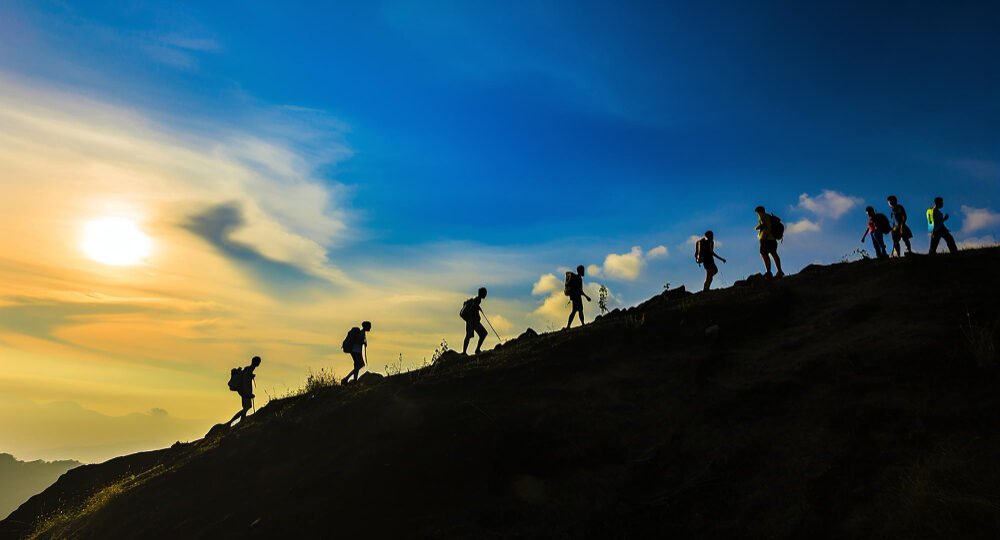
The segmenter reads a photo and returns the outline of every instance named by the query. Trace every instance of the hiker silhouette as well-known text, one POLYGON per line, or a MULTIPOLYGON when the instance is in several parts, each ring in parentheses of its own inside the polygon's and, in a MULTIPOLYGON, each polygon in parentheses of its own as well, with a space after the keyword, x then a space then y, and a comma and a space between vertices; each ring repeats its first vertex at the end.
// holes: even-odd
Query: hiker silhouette
POLYGON ((936 254, 939 242, 944 238, 950 253, 956 253, 958 250, 954 239, 945 223, 949 218, 949 214, 942 214, 941 210, 944 203, 941 197, 934 198, 934 206, 927 211, 928 222, 928 226, 930 233, 930 243, 929 254, 936 254))
POLYGON ((781 223, 780 219, 772 214, 767 214, 764 206, 758 206, 755 210, 758 217, 758 225, 754 228, 758 232, 758 236, 760 247, 760 254, 765 266, 766 272, 765 277, 772 277, 771 266, 771 259, 773 258, 777 271, 776 277, 780 278, 784 276, 781 265, 781 261, 777 252, 778 242, 783 236, 784 227, 781 223))
POLYGON ((363 321, 360 327, 353 327, 348 333, 342 345, 342 349, 345 353, 349 353, 353 360, 353 369, 340 383, 344 385, 349 383, 353 375, 355 384, 359 377, 360 370, 366 366, 367 334, 372 329, 372 323, 369 321, 363 321))
POLYGON ((712 283, 714 277, 719 271, 714 260, 717 258, 726 264, 727 260, 714 252, 714 232, 710 230, 705 232, 704 237, 696 242, 695 259, 698 264, 703 266, 706 272, 706 277, 702 291, 708 291, 712 283))
POLYGON ((475 354, 480 354, 482 345, 488 333, 481 321, 481 304, 487 295, 487 288, 481 287, 478 291, 477 296, 471 298, 465 301, 460 312, 460 316, 466 323, 466 333, 464 341, 462 354, 466 354, 470 341, 475 333, 479 335, 478 342, 475 350, 475 354))
POLYGON ((887 258, 886 249, 884 239, 884 234, 891 231, 891 226, 888 217, 880 213, 876 213, 873 207, 869 206, 864 209, 868 218, 865 231, 861 239, 862 245, 866 237, 870 235, 876 257, 880 259, 887 258))
POLYGON ((905 255, 912 255, 911 239, 913 235, 911 230, 907 224, 907 214, 903 205, 899 204, 896 196, 891 195, 886 198, 891 211, 891 237, 893 244, 892 255, 897 257, 903 255, 901 250, 900 241, 904 242, 906 249, 905 255))
POLYGON ((261 364, 261 358, 255 355, 251 360, 250 365, 242 368, 234 368, 231 372, 231 376, 229 384, 230 390, 235 391, 240 395, 242 402, 242 408, 225 425, 230 426, 239 419, 241 423, 245 419, 248 411, 254 406, 254 399, 253 388, 255 376, 254 370, 261 364))
POLYGON ((585 323, 582 298, 586 298, 589 303, 592 299, 584 292, 583 283, 583 278, 585 275, 585 266, 579 265, 576 270, 576 273, 570 272, 566 272, 566 277, 564 290, 564 294, 570 298, 572 307, 567 324, 566 329, 570 328, 576 314, 578 313, 581 326, 585 323))

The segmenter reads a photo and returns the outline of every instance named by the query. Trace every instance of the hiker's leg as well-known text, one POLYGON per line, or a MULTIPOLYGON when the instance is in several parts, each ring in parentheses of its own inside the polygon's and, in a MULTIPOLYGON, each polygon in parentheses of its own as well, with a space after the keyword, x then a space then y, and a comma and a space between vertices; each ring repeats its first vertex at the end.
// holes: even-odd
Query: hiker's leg
POLYGON ((946 230, 942 235, 945 240, 948 247, 950 253, 957 253, 958 249, 955 241, 952 235, 946 230))
POLYGON ((570 315, 569 316, 567 324, 566 329, 570 328, 574 318, 576 314, 576 308, 574 307, 571 311, 570 315))
POLYGON ((778 274, 783 274, 780 257, 779 256, 776 249, 771 253, 772 257, 773 257, 776 268, 778 274))
POLYGON ((464 340, 463 349, 463 354, 467 354, 467 349, 471 339, 474 334, 474 330, 473 326, 471 322, 467 321, 466 330, 466 335, 464 340))
POLYGON ((929 250, 929 254, 935 254, 937 250, 938 245, 940 241, 940 235, 936 232, 931 234, 930 245, 929 250))
POLYGON ((906 249, 906 253, 908 254, 912 252, 911 242, 910 238, 903 237, 903 242, 904 242, 906 249))
POLYGON ((483 323, 478 323, 476 327, 476 332, 479 337, 477 346, 475 351, 477 355, 481 352, 482 345, 486 338, 488 334, 486 328, 481 324, 483 323))
POLYGON ((877 258, 883 258, 885 255, 885 246, 883 236, 882 234, 876 232, 871 235, 872 240, 876 255, 877 258))
POLYGON ((897 257, 901 255, 900 244, 900 240, 901 234, 895 230, 891 231, 892 249, 891 255, 897 257))
POLYGON ((361 352, 352 352, 352 358, 354 361, 354 373, 355 383, 358 380, 360 371, 365 365, 363 356, 361 352))
POLYGON ((241 418, 241 416, 245 416, 246 410, 242 409, 236 413, 231 419, 230 421, 226 422, 227 425, 232 426, 232 425, 236 420, 241 418))
POLYGON ((763 253, 762 252, 761 257, 764 263, 765 267, 767 273, 771 273, 771 262, 768 254, 767 253, 763 253))

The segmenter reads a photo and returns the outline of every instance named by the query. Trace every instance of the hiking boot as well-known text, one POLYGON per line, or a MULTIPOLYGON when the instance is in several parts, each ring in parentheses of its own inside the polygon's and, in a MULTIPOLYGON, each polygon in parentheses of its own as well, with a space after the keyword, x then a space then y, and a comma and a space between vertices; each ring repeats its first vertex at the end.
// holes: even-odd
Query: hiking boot
POLYGON ((771 271, 767 271, 764 275, 764 277, 768 279, 773 278, 773 275, 771 271))
POLYGON ((781 278, 785 276, 784 272, 779 270, 777 274, 774 276, 777 278, 781 278))

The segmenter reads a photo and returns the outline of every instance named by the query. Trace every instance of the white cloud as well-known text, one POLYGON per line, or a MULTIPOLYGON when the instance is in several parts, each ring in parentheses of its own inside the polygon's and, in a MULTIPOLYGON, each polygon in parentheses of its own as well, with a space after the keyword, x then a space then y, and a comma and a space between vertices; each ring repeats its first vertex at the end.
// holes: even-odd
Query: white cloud
POLYGON ((663 258, 668 256, 669 252, 667 247, 663 245, 659 245, 647 251, 646 256, 649 259, 663 258))
POLYGON ((603 273, 601 267, 595 264, 591 264, 587 266, 586 271, 589 276, 596 277, 602 277, 603 273))
POLYGON ((604 274, 611 278, 629 281, 637 280, 645 264, 642 247, 634 246, 629 253, 621 254, 608 254, 605 259, 603 266, 604 274))
POLYGON ((962 205, 961 210, 965 215, 962 226, 961 232, 967 234, 986 229, 1000 225, 1000 213, 996 213, 984 208, 983 209, 962 205))
POLYGON ((805 218, 804 218, 796 222, 789 224, 786 228, 786 232, 789 234, 798 234, 810 232, 816 232, 820 231, 820 225, 805 218))
POLYGON ((851 196, 832 190, 823 190, 820 195, 813 198, 804 193, 799 196, 799 207, 810 211, 819 216, 836 220, 854 207, 864 203, 862 198, 851 196))
MULTIPOLYGON (((692 235, 685 241, 685 245, 694 246, 696 245, 698 241, 704 237, 701 235, 692 235)), ((724 245, 721 240, 715 239, 714 242, 715 248, 720 248, 724 245)))
POLYGON ((977 237, 971 237, 962 240, 956 243, 960 249, 969 249, 998 246, 998 243, 994 236, 988 235, 989 236, 977 237))
POLYGON ((540 277, 532 287, 531 295, 543 295, 558 291, 562 291, 564 286, 563 282, 555 275, 551 273, 540 276, 540 277))

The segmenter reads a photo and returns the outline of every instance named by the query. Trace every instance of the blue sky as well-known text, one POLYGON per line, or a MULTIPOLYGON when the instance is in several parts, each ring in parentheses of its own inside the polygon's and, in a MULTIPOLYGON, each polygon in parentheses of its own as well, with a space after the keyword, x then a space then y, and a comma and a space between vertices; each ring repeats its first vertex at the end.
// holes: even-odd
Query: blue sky
MULTIPOLYGON (((398 249, 448 241, 514 248, 530 245, 567 258, 537 261, 539 273, 578 262, 600 263, 607 253, 626 253, 633 245, 669 247, 673 261, 662 263, 655 281, 622 284, 634 302, 657 281, 690 282, 698 276, 682 246, 689 236, 714 227, 723 246, 739 250, 734 279, 757 268, 745 230, 753 226, 752 206, 763 203, 791 221, 805 218, 819 225, 823 248, 788 254, 791 265, 837 259, 857 246, 850 240, 864 225, 860 207, 834 220, 797 207, 800 193, 815 197, 826 189, 882 207, 885 194, 897 193, 916 215, 934 195, 943 194, 957 217, 961 205, 994 211, 1000 182, 1000 102, 997 98, 1000 8, 991 3, 897 3, 705 2, 675 3, 539 2, 515 7, 503 2, 194 3, 109 3, 15 2, 4 7, 3 70, 139 110, 170 124, 237 126, 282 139, 308 153, 335 139, 350 156, 322 166, 319 174, 340 189, 339 209, 348 213, 352 231, 330 255, 348 267, 357 261, 390 263, 398 249), (281 110, 310 135, 284 133, 261 110, 281 110)), ((997 234, 996 222, 968 233, 977 239, 997 234)))
MULTIPOLYGON (((4 228, 48 245, 44 252, 8 248, 0 269, 11 290, 0 288, 0 298, 38 319, 0 327, 0 338, 21 332, 68 348, 54 357, 74 358, 69 348, 137 361, 135 376, 165 360, 129 344, 77 343, 70 330, 81 313, 101 318, 109 306, 72 304, 97 289, 115 298, 114 313, 136 309, 148 320, 177 323, 162 339, 190 345, 192 357, 274 350, 285 363, 270 374, 292 387, 313 358, 339 366, 339 329, 364 315, 377 321, 382 356, 429 354, 443 334, 460 341, 452 311, 482 283, 491 288, 488 305, 506 332, 558 326, 568 310, 554 281, 565 268, 591 264, 593 282, 609 285, 615 305, 633 305, 662 290, 663 285, 699 287, 703 274, 693 261, 691 237, 713 228, 728 262, 716 282, 723 286, 762 269, 756 251, 754 206, 764 204, 792 227, 781 249, 788 270, 838 261, 859 246, 867 203, 884 210, 886 194, 896 194, 916 221, 916 249, 927 249, 919 219, 934 196, 944 196, 952 230, 965 245, 992 244, 1000 237, 1000 5, 995 2, 329 2, 12 2, 0 5, 0 131, 3 178, 4 228), (79 282, 29 283, 27 275, 58 274, 84 263, 56 252, 76 216, 134 218, 145 225, 164 256, 127 275, 96 267, 79 282), (200 261, 201 275, 165 258, 167 254, 200 261), (171 308, 146 312, 152 291, 171 308), (170 283, 143 280, 153 275, 188 276, 170 283)), ((28 394, 0 378, 0 388, 26 399, 71 399, 109 414, 162 407, 168 393, 143 400, 58 393, 28 394)), ((216 374, 200 364, 188 384, 214 393, 216 374)), ((11 354, 41 354, 12 345, 11 354)))

